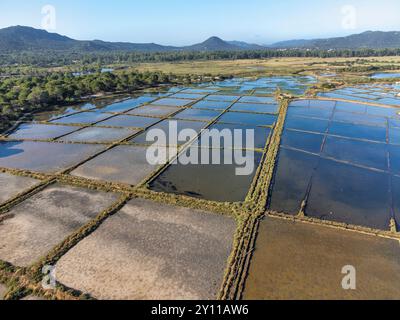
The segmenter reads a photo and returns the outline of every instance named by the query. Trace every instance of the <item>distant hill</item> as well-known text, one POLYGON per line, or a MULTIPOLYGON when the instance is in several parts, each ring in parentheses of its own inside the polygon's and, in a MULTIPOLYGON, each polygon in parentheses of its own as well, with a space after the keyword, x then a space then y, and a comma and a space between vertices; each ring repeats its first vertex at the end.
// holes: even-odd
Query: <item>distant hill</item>
POLYGON ((17 26, 0 29, 0 52, 21 51, 53 50, 58 51, 83 51, 87 52, 96 51, 161 51, 176 50, 177 48, 167 46, 163 46, 151 43, 147 44, 122 43, 105 42, 100 40, 88 41, 82 41, 76 40, 54 33, 50 33, 44 30, 21 26, 17 26))
POLYGON ((44 30, 21 26, 17 26, 0 29, 0 52, 51 50, 60 51, 82 51, 86 52, 103 51, 127 51, 154 52, 177 51, 214 51, 237 50, 262 49, 263 47, 242 42, 237 41, 231 42, 227 42, 217 37, 212 37, 202 43, 183 47, 165 46, 152 43, 143 43, 107 42, 99 40, 87 41, 76 40, 54 33, 50 33, 44 30))
POLYGON ((329 50, 330 49, 352 49, 369 48, 373 49, 392 48, 400 48, 400 32, 396 31, 389 32, 373 31, 368 31, 360 34, 356 34, 344 37, 340 37, 327 39, 299 40, 295 40, 279 42, 269 46, 272 48, 296 48, 319 49, 329 50))
POLYGON ((187 46, 181 49, 191 51, 222 51, 239 50, 243 48, 234 44, 232 44, 221 39, 217 37, 212 37, 201 43, 190 46, 187 46))
POLYGON ((235 47, 239 47, 245 50, 260 50, 265 49, 265 46, 263 46, 255 44, 251 44, 246 42, 240 41, 227 41, 228 43, 237 46, 235 47))
POLYGON ((325 50, 330 49, 349 49, 370 48, 374 49, 383 48, 400 48, 400 32, 390 32, 370 31, 345 37, 332 38, 328 39, 300 40, 295 40, 279 42, 269 46, 262 46, 239 41, 226 41, 214 36, 201 43, 182 47, 166 46, 153 43, 106 42, 101 40, 85 41, 75 40, 65 36, 29 27, 19 26, 16 26, 0 29, 0 53, 6 53, 20 51, 29 51, 33 52, 40 51, 99 52, 103 51, 152 52, 185 51, 231 51, 254 50, 263 50, 269 48, 284 48, 321 49, 325 50))

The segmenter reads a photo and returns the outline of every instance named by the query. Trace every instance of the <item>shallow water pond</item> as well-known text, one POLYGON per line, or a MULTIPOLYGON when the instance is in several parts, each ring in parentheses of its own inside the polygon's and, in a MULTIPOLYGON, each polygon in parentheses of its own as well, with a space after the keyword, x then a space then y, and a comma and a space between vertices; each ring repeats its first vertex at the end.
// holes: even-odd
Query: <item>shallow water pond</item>
POLYGON ((231 103, 239 99, 240 97, 236 95, 210 95, 206 97, 205 100, 216 101, 222 101, 231 102, 231 103))
POLYGON ((221 110, 221 111, 226 109, 232 104, 231 102, 219 101, 214 101, 202 100, 193 105, 192 108, 197 109, 206 109, 217 110, 221 110))
POLYGON ((322 160, 313 181, 309 200, 306 212, 308 216, 314 217, 326 220, 342 222, 366 226, 374 228, 387 230, 389 226, 390 214, 389 181, 389 175, 386 173, 381 173, 327 160, 322 160))
POLYGON ((147 105, 139 107, 138 107, 126 113, 131 115, 148 116, 165 117, 170 115, 182 109, 178 107, 157 106, 155 105, 147 105))
MULTIPOLYGON (((189 129, 193 130, 198 133, 208 124, 205 122, 192 121, 176 120, 165 120, 151 127, 145 132, 130 140, 130 142, 139 144, 150 145, 155 143, 158 141, 147 141, 147 136, 150 130, 161 130, 161 132, 165 134, 166 141, 167 145, 175 145, 175 143, 171 143, 170 138, 174 138, 175 136, 171 128, 172 124, 174 127, 176 124, 177 131, 178 133, 185 129, 189 129)), ((182 145, 189 141, 176 141, 178 145, 182 145)), ((158 144, 163 144, 165 143, 158 142, 158 144)), ((175 142, 175 139, 171 140, 175 142)))
POLYGON ((204 121, 208 122, 218 117, 221 113, 220 111, 209 110, 193 109, 187 109, 183 111, 174 116, 175 119, 189 120, 193 120, 204 121))
MULTIPOLYGON (((191 164, 187 165, 179 164, 172 164, 151 183, 150 188, 154 191, 171 193, 209 200, 223 202, 239 202, 244 201, 249 190, 262 155, 261 153, 255 153, 252 162, 254 169, 250 175, 237 175, 236 172, 237 165, 233 164, 191 164), (225 181, 229 181, 228 185, 225 181)), ((221 158, 221 163, 224 163, 224 150, 214 149, 214 152, 218 152, 221 158)), ((196 152, 200 155, 200 148, 190 148, 185 152, 196 152)), ((209 153, 209 159, 211 163, 211 153, 209 149, 202 149, 209 153)))
POLYGON ((39 172, 52 173, 65 169, 82 161, 105 148, 103 145, 92 145, 70 144, 60 143, 38 142, 31 142, 25 141, 23 142, 0 142, 0 167, 37 171, 39 172))
POLYGON ((265 97, 249 96, 245 96, 241 98, 240 98, 239 102, 244 103, 254 103, 271 104, 276 104, 276 99, 273 97, 265 97))
POLYGON ((49 123, 68 124, 92 124, 106 119, 112 116, 112 115, 104 113, 96 112, 81 112, 83 113, 79 113, 68 116, 55 120, 54 120, 49 123))
POLYGON ((316 119, 292 116, 288 116, 285 123, 285 128, 305 131, 321 133, 325 133, 326 132, 328 128, 329 122, 328 120, 316 119))
POLYGON ((230 109, 230 111, 249 112, 260 113, 277 114, 279 110, 279 106, 275 104, 262 104, 242 103, 235 103, 230 109))
POLYGON ((351 163, 373 168, 387 171, 388 167, 387 166, 388 162, 387 157, 387 145, 382 143, 376 143, 353 140, 328 136, 323 152, 323 155, 342 161, 351 162, 351 163))
MULTIPOLYGON (((204 147, 205 146, 214 148, 217 147, 228 147, 226 146, 237 148, 251 148, 264 149, 272 129, 268 128, 251 126, 228 124, 222 124, 218 122, 208 128, 211 130, 218 130, 216 137, 217 142, 211 138, 206 139, 203 134, 200 138, 199 144, 204 147), (251 134, 254 138, 254 146, 247 145, 246 138, 246 130, 250 130, 251 134), (227 141, 220 137, 227 129, 229 133, 227 141), (241 139, 235 139, 235 131, 240 130, 241 139)), ((213 132, 210 130, 210 134, 213 132)))
POLYGON ((389 145, 390 161, 390 167, 392 172, 397 175, 400 175, 400 146, 398 145, 389 145))
POLYGON ((237 112, 228 112, 223 115, 222 116, 219 120, 221 122, 236 124, 242 124, 258 126, 269 126, 273 125, 276 121, 278 116, 266 114, 256 114, 237 112))
POLYGON ((141 105, 141 104, 148 103, 156 99, 153 97, 142 96, 144 97, 135 98, 112 104, 103 108, 102 111, 105 112, 125 112, 134 108, 141 105))
POLYGON ((58 108, 56 110, 43 112, 38 113, 33 116, 34 121, 49 121, 79 112, 84 111, 92 110, 96 108, 95 104, 90 103, 86 103, 84 104, 75 106, 71 106, 58 108))
POLYGON ((285 130, 282 136, 281 141, 281 145, 283 146, 318 154, 320 153, 322 145, 324 139, 324 135, 291 130, 285 130))
POLYGON ((330 119, 332 116, 332 111, 318 108, 300 107, 290 107, 288 111, 288 116, 302 116, 311 118, 330 119))
POLYGON ((126 115, 118 115, 107 120, 97 123, 97 126, 121 127, 144 128, 148 127, 160 121, 162 119, 156 118, 144 117, 140 116, 126 115))
POLYGON ((157 100, 151 104, 155 105, 172 106, 183 107, 188 105, 189 104, 193 103, 193 100, 185 99, 178 99, 168 98, 165 98, 157 100))
POLYGON ((134 130, 123 128, 106 128, 90 127, 78 131, 61 138, 60 141, 75 142, 114 142, 118 141, 135 134, 139 130, 134 130))
POLYGON ((376 73, 370 76, 372 77, 370 78, 375 79, 387 79, 396 78, 400 78, 400 73, 376 73))
POLYGON ((305 198, 310 180, 315 169, 318 163, 319 158, 320 157, 305 153, 281 148, 279 155, 270 202, 270 209, 274 211, 287 213, 293 215, 297 215, 301 208, 301 203, 305 198))
POLYGON ((329 128, 329 134, 352 138, 369 140, 379 142, 385 143, 387 140, 387 129, 384 127, 372 126, 360 125, 356 125, 349 123, 332 122, 329 128))
POLYGON ((79 127, 67 126, 55 125, 35 124, 31 124, 25 123, 17 127, 8 137, 12 139, 39 139, 37 140, 44 139, 42 140, 53 139, 59 137, 77 130, 79 129, 79 127))
POLYGON ((206 96, 205 94, 187 93, 178 93, 170 97, 172 99, 177 99, 175 98, 184 99, 197 100, 205 97, 206 96))

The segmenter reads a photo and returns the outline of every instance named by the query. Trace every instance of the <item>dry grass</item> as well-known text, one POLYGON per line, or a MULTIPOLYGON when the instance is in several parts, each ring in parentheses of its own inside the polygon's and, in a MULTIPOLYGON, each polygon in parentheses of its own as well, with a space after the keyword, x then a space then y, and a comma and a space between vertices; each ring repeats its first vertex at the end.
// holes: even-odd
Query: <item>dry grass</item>
POLYGON ((399 64, 400 70, 400 57, 396 56, 392 57, 374 57, 359 59, 361 58, 282 58, 260 59, 236 60, 197 61, 162 63, 146 63, 134 64, 130 67, 141 72, 150 71, 161 71, 167 73, 172 73, 180 75, 185 74, 189 74, 202 75, 206 74, 215 75, 235 75, 248 76, 267 75, 272 73, 277 74, 295 73, 305 71, 334 71, 343 68, 343 63, 351 63, 355 66, 363 66, 367 65, 380 66, 390 64, 399 64), (360 60, 365 63, 355 63, 360 60))

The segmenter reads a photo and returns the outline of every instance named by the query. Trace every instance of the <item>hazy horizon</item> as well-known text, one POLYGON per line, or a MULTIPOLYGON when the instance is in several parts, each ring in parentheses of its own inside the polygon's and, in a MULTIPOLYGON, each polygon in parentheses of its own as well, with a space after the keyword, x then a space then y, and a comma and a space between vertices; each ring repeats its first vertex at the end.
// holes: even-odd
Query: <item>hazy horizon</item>
POLYGON ((372 0, 327 0, 323 2, 315 0, 301 1, 287 0, 283 3, 261 0, 250 0, 245 3, 236 0, 204 1, 200 3, 191 3, 181 0, 172 0, 168 1, 154 0, 145 2, 121 0, 117 3, 89 0, 83 3, 76 0, 67 2, 59 0, 48 1, 34 0, 29 1, 19 0, 1 0, 0 5, 0 28, 11 26, 20 25, 43 29, 43 21, 49 13, 49 5, 55 10, 54 19, 55 23, 47 31, 64 35, 77 40, 91 40, 96 39, 115 42, 148 43, 155 43, 166 45, 182 46, 202 42, 213 35, 228 41, 243 41, 260 45, 295 39, 309 39, 339 37, 369 31, 393 31, 400 30, 400 20, 398 16, 400 9, 400 0, 383 0, 378 3, 372 0))
MULTIPOLYGON (((250 44, 265 45, 269 45, 280 42, 295 40, 317 40, 317 38, 312 38, 301 37, 297 38, 289 39, 284 39, 269 43, 254 43, 247 42, 250 44)), ((115 42, 110 40, 100 39, 76 39, 68 35, 49 30, 48 33, 55 33, 77 40, 88 41, 99 40, 109 42, 115 42)), ((239 39, 224 39, 223 37, 216 35, 211 35, 200 41, 203 42, 213 37, 216 37, 229 42, 235 41, 239 41, 243 42, 245 40, 239 39)), ((28 27, 45 30, 41 28, 35 28, 34 26, 18 25, 11 25, 7 26, 0 28, 0 29, 19 26, 24 27, 28 27)), ((326 37, 328 38, 343 37, 349 36, 355 33, 350 33, 345 35, 326 37)), ((172 44, 168 43, 156 43, 160 45, 173 46, 172 44)), ((150 41, 139 42, 144 44, 149 43, 155 43, 155 41, 148 40, 150 41)), ((381 30, 365 30, 360 32, 361 33, 371 31, 383 31, 381 30)), ((388 30, 385 32, 400 32, 399 30, 388 30)), ((189 46, 195 43, 187 43, 180 46, 189 46)), ((130 41, 119 41, 117 42, 134 43, 130 41)))

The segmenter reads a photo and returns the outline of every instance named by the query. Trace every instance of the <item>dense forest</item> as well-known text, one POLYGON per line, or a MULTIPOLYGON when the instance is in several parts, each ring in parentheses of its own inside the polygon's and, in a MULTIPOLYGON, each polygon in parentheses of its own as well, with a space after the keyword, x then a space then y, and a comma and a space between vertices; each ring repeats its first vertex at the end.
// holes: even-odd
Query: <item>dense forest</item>
POLYGON ((153 52, 102 52, 90 53, 68 52, 22 52, 6 54, 0 54, 0 66, 8 66, 18 64, 46 67, 57 66, 62 66, 78 64, 84 65, 96 63, 102 65, 116 63, 162 62, 173 62, 203 60, 221 60, 244 59, 257 59, 287 57, 318 57, 322 58, 335 57, 367 57, 400 56, 400 48, 396 49, 360 49, 350 50, 346 49, 340 50, 297 49, 242 50, 240 51, 180 51, 152 53, 153 52))
MULTIPOLYGON (((161 73, 156 73, 148 72, 144 73, 134 72, 125 72, 117 74, 109 73, 98 73, 80 76, 75 76, 70 73, 51 73, 41 76, 11 77, 6 78, 0 81, 0 132, 7 128, 11 122, 28 113, 39 111, 57 105, 71 104, 80 101, 84 98, 95 94, 102 93, 130 92, 144 88, 148 88, 162 84, 171 84, 190 83, 192 80, 190 76, 174 76, 161 73)), ((197 82, 203 79, 196 78, 197 82)))

